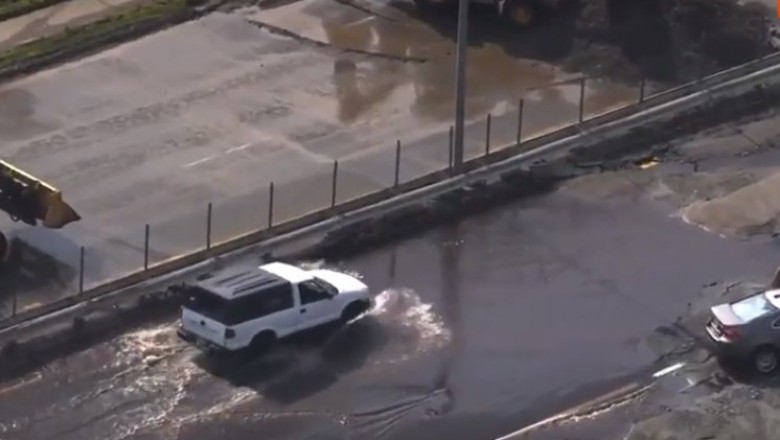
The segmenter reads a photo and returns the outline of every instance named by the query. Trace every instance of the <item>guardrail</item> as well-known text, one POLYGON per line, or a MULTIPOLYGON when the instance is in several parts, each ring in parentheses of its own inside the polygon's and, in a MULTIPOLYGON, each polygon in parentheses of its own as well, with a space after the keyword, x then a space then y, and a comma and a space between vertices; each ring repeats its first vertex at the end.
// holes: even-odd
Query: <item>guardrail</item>
POLYGON ((341 203, 336 203, 335 186, 331 206, 295 219, 213 244, 208 239, 205 249, 179 256, 148 266, 141 270, 33 309, 23 311, 0 322, 1 330, 60 311, 78 304, 96 299, 100 297, 185 268, 266 240, 304 228, 311 227, 333 217, 347 217, 350 213, 413 191, 417 191, 458 175, 463 175, 485 166, 498 163, 525 152, 547 149, 540 147, 580 135, 600 126, 618 122, 649 109, 663 106, 683 97, 707 90, 780 63, 780 52, 763 58, 701 79, 675 88, 646 96, 642 92, 636 102, 586 119, 580 109, 580 121, 549 133, 512 144, 508 147, 491 152, 488 144, 484 155, 466 161, 461 169, 457 171, 450 167, 401 183, 397 180, 400 145, 396 155, 396 178, 394 186, 341 203))

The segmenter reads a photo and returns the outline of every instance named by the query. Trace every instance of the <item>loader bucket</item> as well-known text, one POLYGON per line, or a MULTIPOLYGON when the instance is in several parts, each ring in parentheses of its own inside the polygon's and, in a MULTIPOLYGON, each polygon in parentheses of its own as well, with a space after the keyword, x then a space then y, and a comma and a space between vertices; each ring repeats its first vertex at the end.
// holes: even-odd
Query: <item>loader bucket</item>
POLYGON ((44 200, 42 204, 43 221, 43 225, 48 228, 58 229, 70 223, 81 220, 81 218, 72 207, 63 201, 61 192, 57 190, 56 192, 48 193, 44 193, 44 200))
POLYGON ((0 160, 0 173, 4 174, 24 186, 25 190, 30 192, 31 201, 34 203, 37 219, 43 222, 43 225, 48 228, 58 229, 70 223, 80 220, 81 218, 77 212, 68 204, 63 199, 61 191, 49 184, 39 179, 4 161, 0 160))

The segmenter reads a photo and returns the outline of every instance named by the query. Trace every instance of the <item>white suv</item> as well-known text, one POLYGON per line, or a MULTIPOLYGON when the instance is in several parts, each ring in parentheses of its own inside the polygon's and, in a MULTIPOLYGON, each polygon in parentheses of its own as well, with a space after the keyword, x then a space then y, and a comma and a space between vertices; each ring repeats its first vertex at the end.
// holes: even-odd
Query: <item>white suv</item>
POLYGON ((177 332, 181 338, 196 345, 205 351, 237 351, 245 348, 266 349, 278 339, 318 326, 339 320, 347 322, 359 316, 372 306, 367 286, 355 277, 330 270, 305 270, 286 263, 274 262, 254 268, 229 269, 200 278, 197 283, 181 287, 185 299, 182 308, 181 326, 177 332))

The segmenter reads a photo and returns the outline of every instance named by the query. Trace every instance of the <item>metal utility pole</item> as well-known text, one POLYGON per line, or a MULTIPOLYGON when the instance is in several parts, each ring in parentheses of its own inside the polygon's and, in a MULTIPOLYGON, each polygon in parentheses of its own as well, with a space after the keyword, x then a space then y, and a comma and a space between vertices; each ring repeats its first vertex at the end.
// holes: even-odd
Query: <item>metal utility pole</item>
POLYGON ((464 162, 464 131, 466 80, 466 64, 468 29, 468 4, 469 0, 459 0, 458 15, 456 62, 455 120, 454 141, 454 166, 457 171, 464 162))

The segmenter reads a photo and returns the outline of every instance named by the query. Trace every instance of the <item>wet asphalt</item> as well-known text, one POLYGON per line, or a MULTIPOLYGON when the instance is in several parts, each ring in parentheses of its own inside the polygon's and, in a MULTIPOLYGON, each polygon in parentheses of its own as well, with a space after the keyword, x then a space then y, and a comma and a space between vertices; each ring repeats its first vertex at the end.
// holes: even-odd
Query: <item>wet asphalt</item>
POLYGON ((657 327, 671 323, 706 283, 731 276, 765 276, 773 270, 780 250, 768 240, 734 241, 711 235, 674 217, 671 205, 649 200, 639 192, 606 199, 563 190, 521 203, 345 261, 313 262, 342 268, 362 276, 377 295, 377 308, 350 327, 309 335, 281 345, 272 355, 247 361, 210 362, 175 338, 173 322, 140 330, 54 363, 0 390, 0 437, 5 440, 232 439, 437 439, 490 440, 515 430, 585 400, 624 385, 656 367, 656 354, 643 342, 657 327))

